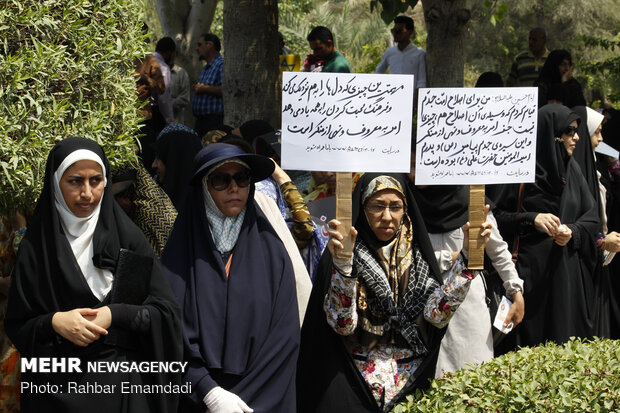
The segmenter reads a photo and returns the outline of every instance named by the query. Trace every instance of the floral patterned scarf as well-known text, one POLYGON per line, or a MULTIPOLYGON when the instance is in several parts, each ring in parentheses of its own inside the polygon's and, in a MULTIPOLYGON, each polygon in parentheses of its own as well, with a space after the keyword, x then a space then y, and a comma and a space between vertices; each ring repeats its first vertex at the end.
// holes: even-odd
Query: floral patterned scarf
MULTIPOLYGON (((380 338, 389 333, 399 333, 411 347, 418 357, 426 354, 427 350, 422 340, 419 336, 416 319, 422 311, 429 295, 439 284, 430 274, 429 265, 424 259, 418 246, 413 243, 413 230, 409 216, 405 212, 399 231, 393 240, 386 245, 380 246, 373 251, 367 241, 369 237, 359 237, 354 247, 354 272, 358 277, 358 308, 359 324, 364 331, 380 338)), ((397 190, 405 203, 405 197, 400 183, 390 176, 380 176, 371 181, 362 196, 362 203, 379 191, 390 189, 397 190)))

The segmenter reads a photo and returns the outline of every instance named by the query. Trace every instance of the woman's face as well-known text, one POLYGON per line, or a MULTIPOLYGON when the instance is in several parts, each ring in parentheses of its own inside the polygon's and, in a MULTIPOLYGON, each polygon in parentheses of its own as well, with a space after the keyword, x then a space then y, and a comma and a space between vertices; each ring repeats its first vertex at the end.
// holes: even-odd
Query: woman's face
POLYGON ((577 132, 576 133, 577 127, 577 121, 572 121, 566 131, 562 134, 561 138, 569 156, 573 156, 572 155, 576 146, 577 141, 579 140, 579 136, 577 132))
POLYGON ((591 140, 592 148, 594 149, 603 141, 602 132, 602 124, 600 124, 596 130, 591 136, 591 140))
POLYGON ((242 211, 246 204, 248 199, 250 186, 240 187, 236 179, 230 179, 230 184, 222 190, 218 190, 213 187, 211 178, 218 174, 228 175, 232 177, 236 174, 245 172, 248 169, 237 163, 230 162, 223 165, 213 171, 210 175, 208 181, 208 190, 219 210, 225 215, 229 217, 237 216, 242 211))
POLYGON ((558 67, 561 76, 563 75, 570 70, 571 66, 571 62, 568 59, 564 59, 560 64, 558 67))
POLYGON ((370 197, 366 202, 364 209, 370 226, 375 236, 381 241, 389 241, 395 236, 400 226, 404 213, 404 204, 401 195, 395 190, 387 189, 378 192, 370 197))
POLYGON ((62 175, 59 185, 64 199, 70 211, 77 217, 89 217, 101 200, 105 188, 104 179, 101 166, 97 162, 90 160, 80 160, 71 165, 62 175))

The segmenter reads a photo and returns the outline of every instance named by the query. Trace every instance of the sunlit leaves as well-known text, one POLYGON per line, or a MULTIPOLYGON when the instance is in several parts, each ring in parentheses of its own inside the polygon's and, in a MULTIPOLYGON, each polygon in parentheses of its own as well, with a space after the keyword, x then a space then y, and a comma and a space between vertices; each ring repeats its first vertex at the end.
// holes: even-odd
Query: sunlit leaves
POLYGON ((81 136, 93 139, 102 144, 113 165, 135 160, 135 137, 139 120, 135 87, 135 79, 132 75, 134 58, 144 55, 144 44, 141 39, 140 24, 133 0, 73 0, 69 2, 58 0, 0 0, 0 215, 16 209, 32 210, 43 182, 44 167, 48 152, 56 142, 68 136, 81 136))
POLYGON ((533 348, 525 348, 494 359, 482 365, 452 373, 432 382, 429 390, 424 393, 419 391, 408 397, 406 402, 396 407, 392 412, 399 413, 424 412, 522 412, 526 411, 605 412, 620 410, 620 341, 597 339, 593 341, 572 340, 561 347, 551 343, 533 348))

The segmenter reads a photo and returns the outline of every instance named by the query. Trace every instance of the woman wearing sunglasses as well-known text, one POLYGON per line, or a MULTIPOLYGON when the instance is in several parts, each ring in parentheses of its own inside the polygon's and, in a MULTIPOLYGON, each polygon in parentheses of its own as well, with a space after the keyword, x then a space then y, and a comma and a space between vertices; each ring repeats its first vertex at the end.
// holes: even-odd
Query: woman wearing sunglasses
POLYGON ((513 240, 513 252, 518 251, 517 269, 524 282, 525 316, 522 324, 515 329, 516 344, 521 346, 536 345, 550 340, 559 343, 567 342, 570 337, 592 337, 594 333, 594 297, 593 273, 597 260, 596 236, 600 232, 601 224, 597 212, 598 207, 576 161, 572 157, 576 144, 581 138, 577 132, 578 125, 581 120, 577 114, 563 105, 549 104, 539 110, 538 118, 536 179, 533 183, 506 190, 497 199, 499 203, 496 216, 505 240, 513 240))
POLYGON ((294 273, 290 257, 273 227, 254 199, 254 183, 273 174, 274 164, 269 158, 248 153, 230 144, 214 143, 202 149, 194 160, 194 172, 185 206, 180 212, 163 255, 162 261, 183 314, 185 360, 189 362, 183 381, 192 382, 192 393, 181 401, 181 411, 203 413, 206 407, 210 413, 295 412, 295 376, 300 332, 294 273))

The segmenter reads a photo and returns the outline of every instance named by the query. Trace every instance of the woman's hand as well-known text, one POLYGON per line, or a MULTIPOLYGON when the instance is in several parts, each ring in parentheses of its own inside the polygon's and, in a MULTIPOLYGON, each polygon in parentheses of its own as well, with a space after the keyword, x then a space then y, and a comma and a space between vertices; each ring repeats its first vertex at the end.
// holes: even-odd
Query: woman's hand
POLYGON ((617 232, 613 231, 608 234, 607 235, 604 242, 603 249, 610 252, 615 253, 620 252, 620 236, 617 232))
POLYGON ((534 222, 536 226, 537 226, 546 232, 548 236, 553 237, 556 232, 561 224, 560 219, 556 216, 552 214, 548 213, 539 213, 536 217, 534 222))
POLYGON ((569 242, 572 237, 572 232, 571 230, 568 226, 564 225, 560 225, 557 231, 553 237, 556 244, 561 245, 559 246, 564 246, 569 242))
POLYGON ((278 184, 279 185, 283 184, 283 183, 291 181, 291 179, 285 171, 277 164, 275 160, 271 159, 275 166, 274 171, 272 175, 272 177, 278 184))
POLYGON ((108 306, 106 306, 99 308, 95 309, 96 314, 92 315, 84 315, 85 319, 92 322, 102 328, 106 329, 110 328, 111 324, 112 318, 111 312, 108 306))
MULTIPOLYGON (((328 232, 329 236, 329 240, 327 246, 332 256, 335 256, 335 250, 338 249, 343 250, 344 246, 342 242, 344 238, 337 229, 341 224, 339 220, 333 219, 328 223, 329 228, 328 232)), ((357 235, 357 230, 352 226, 350 231, 351 237, 351 244, 354 245, 357 235)))
POLYGON ((218 386, 210 390, 203 399, 203 401, 207 407, 207 413, 252 413, 253 411, 239 396, 218 386))
MULTIPOLYGON (((332 255, 332 259, 333 265, 338 272, 345 276, 349 276, 352 274, 353 258, 352 254, 349 256, 342 257, 336 252, 339 250, 343 250, 344 246, 342 242, 344 238, 337 229, 341 224, 338 220, 333 219, 328 223, 329 229, 328 231, 329 235, 329 239, 327 247, 332 255)), ((352 226, 350 230, 351 241, 351 245, 354 245, 357 235, 356 229, 352 226)))
POLYGON ((517 291, 511 298, 512 304, 504 322, 504 326, 507 327, 512 321, 513 325, 513 328, 522 322, 524 315, 524 299, 521 291, 517 291))
POLYGON ((80 308, 64 312, 56 312, 52 318, 52 326, 55 332, 72 343, 81 347, 85 347, 101 337, 101 335, 107 335, 107 330, 86 319, 85 316, 97 316, 98 310, 94 309, 80 308))
MULTIPOLYGON (((481 225, 481 231, 480 235, 483 239, 483 244, 486 248, 486 246, 490 238, 491 232, 492 224, 486 220, 488 213, 490 209, 490 205, 485 205, 484 213, 483 218, 484 222, 481 225)), ((463 245, 463 250, 468 251, 469 249, 469 231, 470 223, 468 222, 462 226, 462 230, 464 234, 463 245)))

